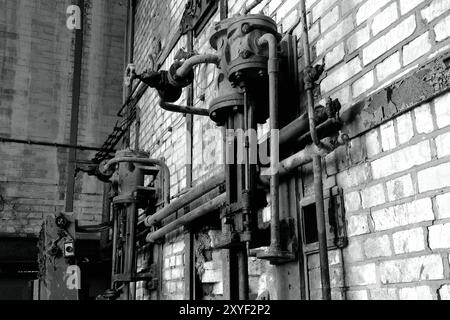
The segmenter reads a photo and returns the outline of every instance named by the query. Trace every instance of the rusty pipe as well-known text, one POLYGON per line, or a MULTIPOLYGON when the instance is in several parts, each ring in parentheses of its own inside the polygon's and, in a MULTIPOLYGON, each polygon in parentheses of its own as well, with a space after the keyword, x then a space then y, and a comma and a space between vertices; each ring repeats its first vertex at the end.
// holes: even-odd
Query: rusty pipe
POLYGON ((119 158, 114 158, 108 161, 104 166, 104 170, 105 172, 109 171, 112 165, 124 162, 131 163, 137 163, 147 165, 154 165, 159 166, 163 173, 163 185, 164 201, 165 205, 169 205, 170 201, 170 172, 169 168, 165 162, 161 160, 157 159, 150 159, 130 157, 117 157, 119 158))
POLYGON ((256 0, 254 1, 248 5, 245 5, 245 3, 240 13, 242 15, 246 15, 263 1, 261 0, 256 0))
POLYGON ((167 101, 161 100, 159 106, 160 104, 161 108, 167 111, 172 112, 187 114, 203 116, 209 116, 209 114, 208 110, 202 108, 198 108, 186 106, 182 106, 166 102, 167 101))
POLYGON ((204 183, 196 187, 175 201, 172 202, 169 206, 165 207, 156 213, 150 216, 145 219, 145 225, 148 227, 152 226, 160 222, 188 204, 204 195, 215 188, 225 183, 225 178, 223 174, 221 174, 210 179, 204 183))
POLYGON ((191 223, 204 216, 218 209, 226 203, 226 194, 221 194, 221 195, 199 207, 195 209, 183 216, 161 228, 154 232, 147 235, 146 240, 148 242, 153 243, 157 240, 163 237, 169 233, 176 230, 181 227, 191 223))
POLYGON ((270 134, 271 132, 270 147, 271 175, 270 184, 271 206, 271 252, 281 252, 281 240, 279 214, 279 162, 279 129, 278 110, 279 98, 278 94, 279 78, 279 74, 278 43, 276 37, 272 34, 266 33, 258 41, 258 45, 267 45, 269 49, 268 69, 269 81, 269 94, 270 134))
MULTIPOLYGON (((326 230, 323 193, 322 168, 322 157, 318 154, 313 154, 314 185, 316 204, 317 230, 318 230, 319 242, 320 267, 321 271, 322 295, 322 300, 331 300, 331 294, 329 268, 328 249, 326 230)), ((314 106, 313 83, 305 81, 305 85, 307 100, 309 120, 311 138, 315 146, 321 149, 325 147, 324 146, 318 137, 314 117, 314 106)), ((303 21, 303 30, 302 41, 304 50, 305 68, 311 68, 310 45, 309 40, 307 19, 306 0, 300 0, 300 8, 303 21)))
POLYGON ((196 55, 184 61, 184 62, 176 71, 176 76, 180 78, 184 78, 188 76, 190 71, 197 65, 210 63, 215 64, 218 68, 220 64, 220 57, 216 55, 212 54, 203 54, 201 55, 196 55))

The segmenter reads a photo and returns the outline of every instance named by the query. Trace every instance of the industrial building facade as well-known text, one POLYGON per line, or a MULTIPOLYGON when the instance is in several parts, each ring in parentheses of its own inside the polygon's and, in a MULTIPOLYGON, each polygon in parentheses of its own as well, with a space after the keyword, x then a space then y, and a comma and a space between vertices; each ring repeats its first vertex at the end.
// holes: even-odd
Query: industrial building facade
MULTIPOLYGON (((48 2, 34 0, 0 1, 2 28, 1 129, 0 153, 4 164, 1 175, 0 254, 1 272, 18 263, 7 255, 24 241, 39 242, 34 266, 29 260, 27 268, 39 268, 39 281, 31 274, 35 299, 76 299, 171 300, 450 300, 450 2, 446 0, 315 0, 209 1, 205 0, 55 1, 57 10, 47 10, 48 2), (66 29, 67 6, 81 6, 81 29, 66 29), (81 287, 66 285, 67 270, 76 265, 85 265, 74 273, 81 287), (20 144, 18 140, 57 142, 55 146, 20 144), (27 13, 33 23, 14 27, 14 15, 22 24, 27 13), (82 51, 76 87, 77 48, 82 51), (78 104, 72 98, 79 91, 78 104), (79 136, 74 141, 74 125, 79 136)), ((1 273, 1 287, 11 286, 12 273, 1 273)))

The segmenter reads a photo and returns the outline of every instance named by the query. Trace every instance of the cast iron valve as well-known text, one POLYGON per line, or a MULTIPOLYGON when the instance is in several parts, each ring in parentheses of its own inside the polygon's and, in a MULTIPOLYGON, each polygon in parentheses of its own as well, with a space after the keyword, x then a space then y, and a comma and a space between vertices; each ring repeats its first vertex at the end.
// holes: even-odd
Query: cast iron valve
POLYGON ((55 224, 61 229, 66 229, 70 224, 70 222, 62 215, 60 215, 55 218, 55 224))
POLYGON ((339 111, 340 111, 342 106, 341 105, 338 99, 331 100, 333 99, 329 98, 328 97, 325 108, 325 112, 327 115, 329 119, 337 119, 339 116, 339 111))

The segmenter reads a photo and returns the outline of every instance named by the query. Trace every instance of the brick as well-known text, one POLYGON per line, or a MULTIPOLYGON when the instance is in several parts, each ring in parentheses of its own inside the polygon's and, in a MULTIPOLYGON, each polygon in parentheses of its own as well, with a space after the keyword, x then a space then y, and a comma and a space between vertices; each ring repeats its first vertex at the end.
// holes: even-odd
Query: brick
POLYGON ((369 90, 374 84, 374 72, 370 71, 360 78, 354 82, 352 86, 353 96, 355 98, 359 96, 369 90))
POLYGON ((411 176, 410 175, 406 175, 399 178, 390 181, 385 185, 387 185, 388 197, 389 201, 394 201, 398 200, 414 195, 414 189, 411 176))
POLYGON ((385 35, 381 37, 373 42, 363 50, 363 61, 364 65, 367 65, 373 61, 387 52, 398 44, 405 40, 413 34, 416 29, 416 24, 415 15, 409 17, 402 22, 397 26, 393 28, 385 35))
POLYGON ((413 127, 413 123, 411 115, 411 113, 407 113, 395 119, 397 123, 397 127, 398 139, 400 144, 404 144, 408 142, 413 138, 414 134, 413 127))
POLYGON ((391 284, 415 282, 420 281, 439 280, 444 278, 444 271, 441 255, 426 255, 428 256, 423 256, 398 260, 392 261, 382 262, 379 267, 380 279, 383 284, 391 284))
POLYGON ((346 212, 351 212, 360 210, 361 206, 361 200, 360 193, 358 192, 353 192, 345 194, 344 198, 346 210, 346 212))
POLYGON ((351 168, 338 174, 337 177, 337 182, 339 186, 345 189, 351 188, 368 182, 370 179, 370 165, 366 163, 351 168))
POLYGON ((398 18, 398 12, 397 3, 394 2, 378 14, 373 18, 372 27, 372 32, 374 36, 376 35, 388 27, 395 22, 398 18))
POLYGON ((441 225, 435 225, 428 228, 429 232, 429 238, 428 236, 429 245, 432 250, 441 249, 445 249, 450 248, 450 224, 445 224, 441 225))
POLYGON ((371 158, 377 155, 382 152, 381 145, 378 138, 379 137, 378 132, 377 130, 373 130, 366 135, 366 145, 367 155, 370 159, 371 158))
POLYGON ((364 258, 362 245, 360 241, 355 239, 356 238, 351 238, 350 237, 348 246, 344 249, 344 261, 347 263, 359 262, 363 260, 364 258))
POLYGON ((372 217, 376 231, 382 231, 417 223, 434 220, 434 216, 433 212, 431 199, 427 198, 396 206, 373 212, 372 217))
POLYGON ((353 10, 357 8, 356 7, 364 1, 365 0, 348 0, 344 1, 341 1, 341 6, 342 14, 344 15, 353 10))
POLYGON ((408 65, 414 61, 418 59, 430 51, 432 46, 430 40, 430 36, 428 32, 427 32, 403 47, 403 62, 404 66, 408 65))
POLYGON ((353 59, 347 63, 341 66, 334 71, 323 80, 321 84, 321 89, 322 93, 326 93, 336 88, 359 73, 362 69, 361 62, 358 57, 353 59))
POLYGON ((450 285, 443 285, 438 291, 439 299, 442 300, 450 300, 450 285))
POLYGON ((397 52, 392 55, 379 64, 377 65, 376 69, 377 77, 380 82, 385 80, 390 76, 396 72, 401 69, 400 56, 400 54, 401 53, 397 52))
POLYGON ((424 192, 442 188, 450 186, 450 163, 445 163, 435 167, 429 168, 419 172, 418 174, 419 192, 424 192))
POLYGON ((437 98, 434 100, 436 117, 438 128, 443 128, 450 125, 450 93, 449 93, 437 98))
POLYGON ((372 162, 372 166, 373 178, 376 179, 386 177, 392 174, 401 172, 414 167, 425 163, 431 161, 431 151, 430 146, 428 141, 424 141, 415 145, 404 148, 380 159, 376 160, 372 162))
POLYGON ((357 25, 361 24, 374 14, 389 2, 391 0, 380 0, 378 1, 366 1, 364 5, 361 6, 357 12, 356 17, 357 25))
POLYGON ((322 55, 326 50, 339 41, 351 32, 353 31, 353 24, 352 17, 348 17, 333 28, 328 32, 317 42, 316 47, 316 51, 318 56, 322 55))
POLYGON ((380 128, 381 135, 382 147, 383 151, 389 151, 395 148, 396 148, 397 145, 395 137, 395 133, 394 122, 390 121, 385 124, 383 124, 380 128))
POLYGON ((428 104, 424 104, 414 110, 415 116, 416 129, 419 134, 430 133, 434 130, 433 122, 430 105, 428 104))
POLYGON ((441 158, 450 155, 450 132, 446 132, 448 133, 443 134, 435 138, 437 149, 438 157, 441 158))
POLYGON ((436 41, 439 42, 445 40, 450 37, 450 16, 447 16, 446 18, 441 21, 436 25, 434 29, 436 37, 436 41))
POLYGON ((362 286, 376 284, 377 280, 376 279, 376 269, 375 264, 366 264, 368 265, 355 266, 347 268, 346 278, 349 286, 362 286))
POLYGON ((400 300, 433 300, 433 296, 430 287, 426 286, 422 286, 418 287, 408 288, 403 288, 399 290, 399 294, 400 300))
POLYGON ((422 18, 426 20, 427 23, 431 22, 437 18, 450 9, 450 3, 446 0, 433 0, 430 5, 424 8, 421 12, 422 18))
POLYGON ((370 294, 371 300, 396 300, 398 299, 397 294, 397 290, 394 288, 379 288, 381 289, 376 289, 370 290, 370 294))
POLYGON ((339 8, 340 7, 336 6, 321 19, 321 30, 323 34, 326 31, 333 25, 338 21, 339 17, 339 8))
POLYGON ((383 185, 379 184, 374 186, 366 188, 361 192, 362 202, 363 208, 366 208, 364 209, 375 207, 382 204, 386 202, 386 200, 383 185))
POLYGON ((364 241, 364 250, 365 254, 368 259, 375 258, 383 257, 387 257, 392 255, 392 250, 391 250, 389 237, 387 235, 379 237, 371 238, 370 238, 364 241))
POLYGON ((370 30, 368 26, 365 27, 357 31, 353 34, 347 39, 347 44, 348 52, 349 54, 354 52, 354 51, 358 49, 365 44, 370 40, 370 30))
POLYGON ((368 224, 367 216, 365 215, 354 215, 349 217, 348 218, 347 226, 348 236, 351 236, 350 237, 369 233, 370 232, 368 224))
POLYGON ((343 61, 345 54, 344 48, 344 44, 342 43, 326 54, 325 59, 325 63, 326 69, 330 69, 340 62, 343 61))
POLYGON ((348 291, 346 295, 348 301, 349 300, 357 300, 355 301, 369 300, 368 296, 368 292, 365 290, 359 290, 357 291, 348 291))
POLYGON ((400 6, 401 14, 403 15, 407 13, 416 7, 420 4, 424 3, 427 0, 400 0, 400 6))
POLYGON ((401 254, 408 253, 417 252, 425 250, 425 246, 424 233, 422 228, 415 228, 417 229, 412 229, 398 232, 393 234, 393 240, 394 250, 395 254, 401 254))
POLYGON ((318 18, 319 18, 329 9, 330 9, 333 4, 336 3, 336 0, 320 0, 312 9, 312 18, 314 23, 318 18))
POLYGON ((445 219, 450 218, 450 193, 445 193, 447 194, 439 195, 436 197, 437 213, 437 218, 440 219, 445 219))

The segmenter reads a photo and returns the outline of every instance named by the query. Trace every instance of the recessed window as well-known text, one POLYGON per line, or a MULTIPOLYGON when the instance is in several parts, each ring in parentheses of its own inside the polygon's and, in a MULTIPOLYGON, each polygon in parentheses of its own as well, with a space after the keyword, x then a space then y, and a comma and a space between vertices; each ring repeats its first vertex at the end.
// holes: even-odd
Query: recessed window
POLYGON ((316 213, 316 208, 315 204, 312 204, 307 206, 303 207, 303 209, 305 240, 306 244, 310 244, 318 242, 317 220, 316 213))

